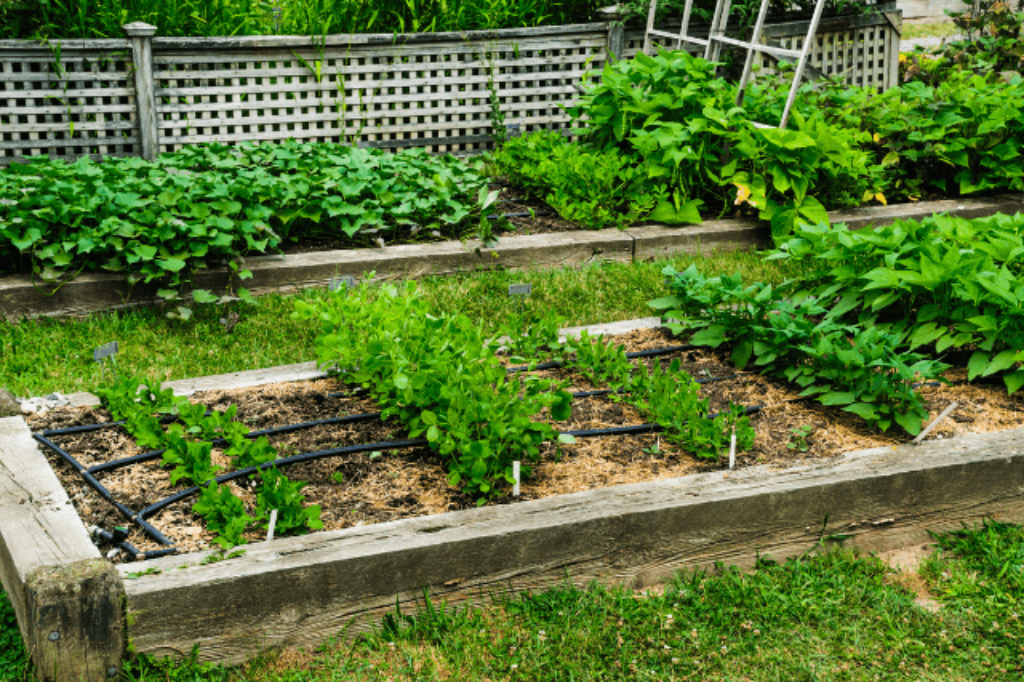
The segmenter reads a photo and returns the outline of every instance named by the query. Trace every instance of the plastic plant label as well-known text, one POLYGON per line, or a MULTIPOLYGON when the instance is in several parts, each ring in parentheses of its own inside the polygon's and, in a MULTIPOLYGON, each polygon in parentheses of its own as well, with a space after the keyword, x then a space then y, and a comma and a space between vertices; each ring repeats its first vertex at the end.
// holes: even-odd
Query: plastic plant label
POLYGON ((95 362, 99 362, 108 357, 117 354, 119 349, 117 341, 113 341, 94 350, 93 356, 95 362))
POLYGON ((268 524, 268 531, 266 539, 268 542, 274 540, 274 533, 278 515, 278 510, 276 509, 271 510, 270 518, 268 524))
POLYGON ((334 292, 339 290, 344 287, 346 291, 354 288, 356 284, 354 276, 341 276, 333 278, 329 281, 328 287, 329 291, 334 292))
POLYGON ((513 476, 515 480, 513 492, 513 497, 518 497, 520 494, 520 461, 513 461, 513 476))
POLYGON ((519 295, 523 296, 528 295, 532 292, 532 284, 514 284, 509 286, 509 296, 514 296, 519 295))

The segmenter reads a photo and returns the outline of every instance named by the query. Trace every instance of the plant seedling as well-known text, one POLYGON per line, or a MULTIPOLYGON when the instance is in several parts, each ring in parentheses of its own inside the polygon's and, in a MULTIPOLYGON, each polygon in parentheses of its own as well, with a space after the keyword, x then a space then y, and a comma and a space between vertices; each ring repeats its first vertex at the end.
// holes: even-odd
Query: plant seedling
POLYGON ((648 448, 645 448, 641 451, 646 454, 653 455, 661 455, 660 444, 660 435, 656 435, 656 440, 654 444, 648 448))
POLYGON ((791 450, 797 450, 802 453, 809 451, 810 445, 807 439, 813 431, 813 426, 809 425, 804 425, 791 429, 791 438, 786 447, 791 450))

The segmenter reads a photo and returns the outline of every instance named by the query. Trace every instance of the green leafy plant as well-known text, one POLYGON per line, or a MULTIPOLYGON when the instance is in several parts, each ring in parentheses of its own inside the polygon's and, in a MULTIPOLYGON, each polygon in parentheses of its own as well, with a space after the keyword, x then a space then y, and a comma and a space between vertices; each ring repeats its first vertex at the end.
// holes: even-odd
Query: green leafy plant
POLYGON ((809 425, 801 425, 790 430, 790 438, 787 444, 787 449, 794 450, 804 453, 810 449, 809 437, 813 431, 813 426, 809 425))
POLYGON ((843 226, 828 229, 821 226, 802 226, 769 257, 806 264, 807 274, 794 289, 795 296, 838 300, 830 316, 874 326, 905 337, 908 349, 931 348, 940 353, 953 349, 971 350, 968 379, 1001 374, 1010 394, 1024 386, 1024 370, 1017 366, 1024 358, 1024 288, 1019 284, 1024 265, 1024 216, 997 216, 973 220, 937 215, 921 221, 899 221, 872 231, 852 231, 843 226))
POLYGON ((400 235, 437 234, 457 238, 486 225, 483 212, 494 198, 476 164, 415 150, 397 154, 327 143, 312 144, 289 141, 280 144, 200 145, 160 156, 156 161, 111 158, 99 163, 83 158, 74 163, 45 159, 16 163, 0 171, 0 272, 28 271, 55 288, 84 270, 121 272, 130 288, 140 283, 158 286, 158 296, 175 305, 173 316, 190 318, 192 303, 223 303, 237 299, 252 301, 248 291, 236 285, 252 275, 244 266, 247 254, 275 251, 283 242, 328 239, 370 244, 400 235), (220 296, 192 286, 192 278, 198 270, 226 264, 233 277, 227 292, 220 296))
MULTIPOLYGON (((823 404, 841 407, 885 431, 895 422, 913 436, 919 433, 928 414, 919 396, 913 391, 913 383, 922 380, 943 380, 940 374, 950 366, 909 351, 905 344, 905 335, 884 327, 840 324, 833 317, 842 308, 826 308, 813 296, 788 300, 780 290, 764 284, 744 285, 740 275, 705 278, 693 265, 681 274, 669 266, 664 270, 674 294, 649 302, 652 307, 665 311, 666 325, 676 333, 691 333, 690 342, 715 348, 731 343, 733 363, 742 368, 752 361, 762 372, 785 378, 802 389, 801 396, 813 396, 823 404)), ((836 291, 821 291, 821 301, 832 303, 836 291)))
POLYGON ((235 495, 227 484, 216 485, 212 483, 203 487, 197 501, 193 506, 193 512, 203 517, 209 530, 219 535, 214 542, 226 550, 248 542, 243 535, 255 519, 246 513, 243 501, 235 495))
POLYGON ((573 143, 558 132, 540 131, 522 137, 508 139, 493 157, 495 172, 506 176, 529 195, 544 200, 563 218, 577 222, 590 229, 613 227, 624 228, 650 213, 662 194, 658 187, 646 187, 647 174, 642 166, 616 150, 603 151, 573 143))
MULTIPOLYGON (((405 425, 411 437, 425 436, 431 448, 445 457, 449 483, 477 497, 479 504, 500 493, 501 487, 513 484, 512 463, 537 461, 542 443, 558 438, 552 424, 532 419, 544 411, 557 422, 568 417, 571 397, 560 382, 507 373, 495 354, 496 346, 484 333, 481 325, 460 314, 436 314, 423 302, 413 281, 401 289, 390 284, 374 289, 364 282, 346 295, 335 294, 325 302, 312 305, 296 301, 296 316, 319 322, 321 331, 316 343, 318 360, 322 366, 335 368, 345 382, 366 387, 381 406, 383 418, 396 417, 405 425)), ((523 475, 529 475, 529 465, 523 467, 523 475)))
POLYGON ((306 486, 305 482, 290 480, 275 467, 269 467, 260 471, 261 486, 257 498, 256 516, 263 528, 268 528, 271 510, 277 510, 278 514, 275 527, 275 535, 318 530, 324 527, 320 519, 321 509, 320 505, 305 505, 305 497, 300 491, 306 486))

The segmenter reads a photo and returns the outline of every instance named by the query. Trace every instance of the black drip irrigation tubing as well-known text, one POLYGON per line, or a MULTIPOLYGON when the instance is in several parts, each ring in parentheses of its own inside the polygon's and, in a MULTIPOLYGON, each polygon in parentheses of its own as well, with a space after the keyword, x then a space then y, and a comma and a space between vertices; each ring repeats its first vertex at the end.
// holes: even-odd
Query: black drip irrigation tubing
POLYGON ((79 462, 69 453, 41 434, 33 434, 34 439, 54 451, 82 476, 83 480, 120 513, 132 522, 137 524, 142 530, 154 540, 170 549, 165 550, 157 550, 140 553, 135 547, 126 541, 121 541, 116 545, 124 551, 134 556, 146 559, 155 558, 176 552, 172 542, 158 530, 129 508, 115 500, 112 494, 79 462))
MULTIPOLYGON (((244 437, 248 439, 257 438, 261 436, 288 433, 320 426, 344 423, 352 423, 376 419, 381 417, 381 412, 372 412, 318 420, 249 432, 244 437)), ((165 453, 166 449, 160 449, 139 454, 131 457, 114 460, 84 469, 89 474, 93 475, 157 459, 165 453)), ((596 390, 576 392, 571 394, 573 398, 597 397, 613 394, 626 393, 623 389, 602 389, 596 390)), ((697 379, 694 381, 699 384, 730 380, 741 376, 740 373, 726 376, 697 379)), ((210 443, 216 447, 227 443, 226 439, 213 439, 210 443)))
MULTIPOLYGON (((422 447, 429 445, 429 441, 423 437, 401 441, 388 441, 342 447, 302 454, 227 473, 217 477, 206 485, 219 484, 243 478, 268 468, 292 465, 339 455, 373 451, 380 451, 422 447)), ((629 426, 559 432, 559 435, 567 435, 580 438, 642 434, 662 431, 664 427, 658 424, 643 424, 629 426)), ((202 487, 196 486, 174 494, 147 507, 139 512, 138 517, 143 518, 149 517, 176 503, 199 493, 202 487)), ((751 415, 766 407, 762 404, 744 408, 743 415, 751 415)), ((720 412, 706 416, 709 420, 726 413, 720 412)))
MULTIPOLYGON (((288 433, 324 425, 355 422, 372 420, 380 417, 381 412, 375 412, 324 419, 249 432, 244 437, 250 439, 272 434, 288 433)), ((88 468, 87 472, 94 474, 112 470, 139 463, 153 460, 164 454, 165 450, 161 449, 140 454, 135 456, 111 461, 88 468)), ((226 439, 216 439, 209 442, 215 446, 227 444, 226 439)))
MULTIPOLYGON (((50 437, 90 432, 125 425, 125 420, 49 430, 33 434, 33 438, 56 453, 80 475, 86 483, 128 520, 137 525, 151 538, 167 549, 140 552, 126 540, 118 540, 115 534, 97 527, 92 534, 106 541, 115 542, 117 547, 136 558, 149 559, 176 553, 177 549, 171 541, 145 519, 167 507, 198 493, 199 487, 186 489, 136 512, 115 500, 109 490, 98 481, 94 475, 159 458, 166 450, 152 451, 86 468, 65 450, 52 441, 50 437)), ((227 473, 215 478, 213 482, 218 484, 243 478, 272 466, 284 466, 344 454, 421 447, 428 445, 426 438, 401 441, 391 441, 350 446, 302 454, 227 473)), ((324 425, 372 420, 380 417, 380 412, 324 419, 249 432, 245 438, 255 438, 266 435, 288 433, 324 425)), ((648 433, 663 430, 657 423, 631 426, 563 432, 563 434, 581 438, 648 433)), ((632 359, 662 355, 699 348, 688 344, 627 353, 625 358, 632 359)), ((509 373, 566 366, 564 362, 558 361, 539 365, 508 368, 509 373)), ((574 398, 608 395, 622 390, 603 389, 573 393, 574 398)), ((699 383, 729 380, 740 375, 735 374, 724 377, 714 377, 695 380, 699 383)), ((160 423, 171 423, 179 419, 174 416, 165 416, 160 423)), ((762 409, 763 405, 745 409, 744 414, 750 414, 762 409)), ((226 439, 215 439, 211 444, 222 445, 226 443, 226 439)), ((328 393, 328 397, 351 395, 351 393, 328 393)), ((365 389, 355 389, 357 394, 365 389)))

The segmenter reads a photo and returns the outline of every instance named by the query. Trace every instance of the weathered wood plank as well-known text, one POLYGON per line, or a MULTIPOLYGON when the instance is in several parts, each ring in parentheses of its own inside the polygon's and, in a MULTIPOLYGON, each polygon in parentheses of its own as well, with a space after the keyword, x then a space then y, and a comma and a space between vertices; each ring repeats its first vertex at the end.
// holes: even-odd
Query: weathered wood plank
POLYGON ((35 663, 38 679, 76 682, 82 679, 99 682, 107 678, 111 667, 116 675, 122 654, 120 580, 110 564, 102 560, 66 493, 21 417, 0 418, 0 579, 13 604, 25 643, 35 663))
POLYGON ((428 589, 432 597, 457 603, 493 588, 508 590, 541 589, 569 578, 579 586, 593 580, 642 587, 665 581, 682 567, 712 567, 718 562, 751 566, 757 556, 783 559, 816 549, 827 519, 827 532, 848 535, 848 543, 874 552, 929 540, 928 530, 946 530, 987 517, 1018 521, 1024 514, 1024 428, 1010 431, 852 453, 835 462, 817 463, 781 471, 762 466, 603 489, 510 505, 470 510, 250 545, 245 556, 215 564, 197 565, 204 554, 167 558, 121 568, 122 572, 156 569, 164 572, 127 582, 130 638, 140 652, 173 657, 199 643, 200 659, 239 663, 268 647, 315 645, 357 619, 344 633, 351 638, 369 625, 367 617, 393 608, 396 600, 409 607, 428 589))
POLYGON ((30 572, 41 567, 68 563, 100 557, 99 553, 90 540, 68 497, 42 452, 38 449, 24 420, 19 417, 0 418, 0 520, 0 574, 5 590, 11 595, 20 623, 24 623, 24 584, 30 572))
MULTIPOLYGON (((596 23, 563 25, 527 28, 457 32, 444 32, 417 34, 342 34, 326 36, 323 44, 327 47, 350 47, 376 45, 428 45, 435 43, 495 42, 500 44, 502 40, 571 36, 575 34, 590 32, 606 33, 608 23, 596 23)), ((154 39, 154 49, 161 51, 174 49, 190 51, 207 49, 211 50, 268 48, 315 49, 321 38, 317 35, 315 44, 310 36, 243 36, 237 37, 195 38, 189 37, 160 37, 154 39)), ((4 41, 0 41, 1 49, 4 41)))

